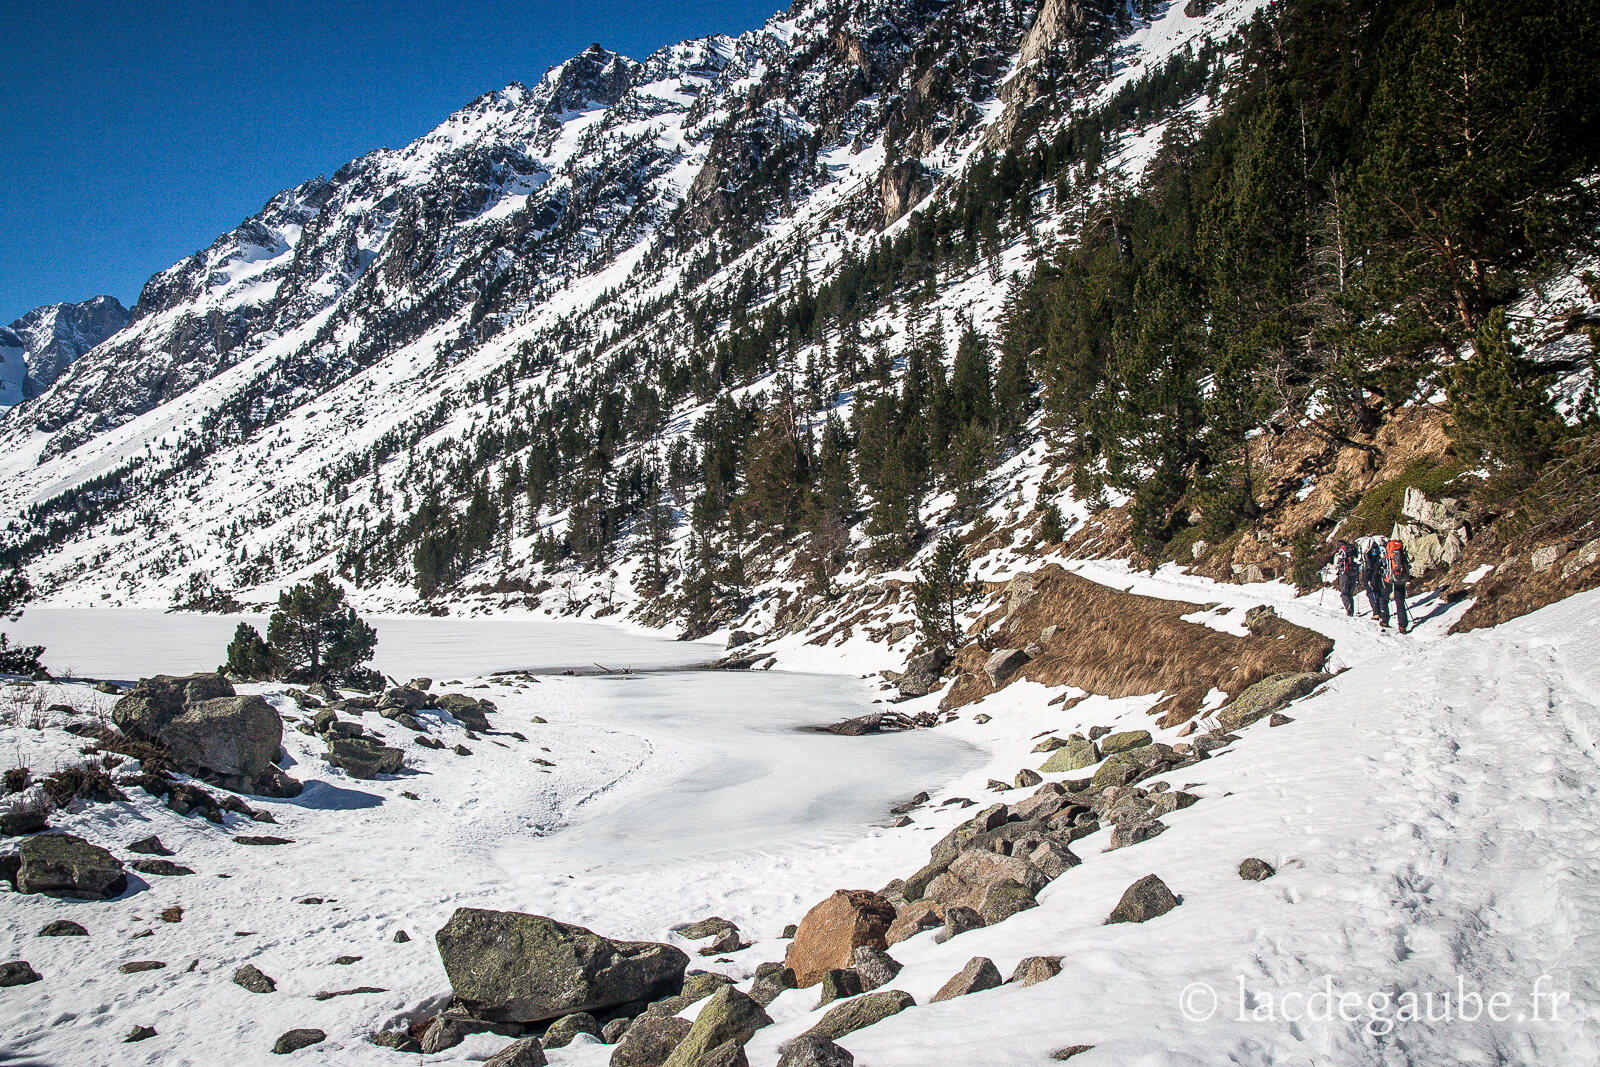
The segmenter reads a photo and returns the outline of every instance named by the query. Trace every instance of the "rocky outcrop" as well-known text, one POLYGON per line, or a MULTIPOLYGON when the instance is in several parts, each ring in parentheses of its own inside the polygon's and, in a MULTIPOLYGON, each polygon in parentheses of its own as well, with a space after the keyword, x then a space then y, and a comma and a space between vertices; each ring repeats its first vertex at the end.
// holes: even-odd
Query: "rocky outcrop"
POLYGON ((802 920, 786 954, 785 965, 793 970, 798 988, 806 988, 818 984, 829 970, 851 967, 855 949, 863 944, 881 949, 888 948, 885 936, 895 917, 895 908, 891 902, 874 892, 863 890, 840 890, 811 909, 802 920))
POLYGON ((230 682, 217 673, 185 676, 159 676, 142 680, 113 707, 113 722, 130 738, 160 746, 176 768, 231 791, 270 796, 294 796, 301 786, 275 765, 282 739, 282 718, 261 696, 236 696, 230 682))
POLYGON ((537 915, 461 907, 436 935, 435 941, 458 1004, 473 1018, 495 1022, 528 1024, 550 1021, 575 1012, 599 1012, 635 1001, 647 1001, 679 992, 689 957, 673 946, 658 943, 613 941, 587 929, 537 915))
POLYGON ((912 698, 929 694, 943 686, 942 672, 951 657, 941 646, 912 657, 897 683, 898 693, 903 698, 912 698))
POLYGON ((912 207, 932 190, 932 180, 919 160, 908 160, 885 168, 880 181, 880 195, 883 213, 883 226, 888 227, 905 215, 912 207))

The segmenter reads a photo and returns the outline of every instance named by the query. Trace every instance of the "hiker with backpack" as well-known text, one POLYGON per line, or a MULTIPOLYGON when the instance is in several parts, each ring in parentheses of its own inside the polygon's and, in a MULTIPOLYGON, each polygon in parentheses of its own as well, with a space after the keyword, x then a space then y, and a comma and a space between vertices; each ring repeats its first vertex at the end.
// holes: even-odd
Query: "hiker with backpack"
POLYGON ((1378 618, 1380 627, 1387 629, 1389 624, 1389 592, 1385 578, 1386 564, 1385 551, 1386 539, 1376 536, 1362 538, 1361 577, 1374 618, 1378 618))
POLYGON ((1403 544, 1399 539, 1390 538, 1385 547, 1385 563, 1384 578, 1392 594, 1398 631, 1403 634, 1407 632, 1409 628, 1406 600, 1407 586, 1409 579, 1409 557, 1403 544))
POLYGON ((1343 607, 1347 616, 1355 616, 1355 595, 1359 581, 1361 568, 1359 551, 1355 545, 1347 539, 1342 539, 1339 543, 1335 553, 1333 565, 1333 579, 1339 593, 1343 607))

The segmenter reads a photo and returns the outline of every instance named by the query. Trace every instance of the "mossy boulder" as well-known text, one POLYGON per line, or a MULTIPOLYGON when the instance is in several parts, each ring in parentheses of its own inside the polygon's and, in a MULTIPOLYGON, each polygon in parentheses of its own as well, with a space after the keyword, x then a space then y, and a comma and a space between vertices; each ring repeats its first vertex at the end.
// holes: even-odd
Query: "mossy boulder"
POLYGON ((1275 674, 1246 688, 1217 714, 1217 722, 1224 731, 1233 731, 1248 725, 1309 694, 1333 676, 1322 672, 1275 674))
POLYGON ((659 943, 614 941, 579 926, 562 923, 544 916, 461 907, 435 936, 436 944, 458 1003, 472 1016, 488 1021, 525 1024, 543 1022, 578 1012, 595 1012, 676 993, 681 989, 689 957, 674 946, 659 943))
POLYGON ((127 877, 122 863, 108 851, 71 834, 60 833, 33 836, 24 840, 18 848, 14 885, 19 894, 36 894, 65 899, 94 900, 110 900, 120 895, 127 887, 127 877))
POLYGON ((1072 738, 1054 750, 1039 770, 1044 773, 1064 773, 1079 770, 1093 765, 1101 759, 1095 743, 1081 738, 1072 738))
POLYGON ((1146 730, 1133 730, 1109 734, 1100 740, 1101 751, 1107 756, 1117 753, 1146 746, 1152 743, 1152 735, 1146 730))
POLYGON ((848 1034, 874 1024, 916 1005, 915 999, 900 989, 867 993, 839 1004, 826 1013, 822 1020, 805 1033, 837 1041, 848 1034))
POLYGON ((688 1033, 667 1059, 662 1067, 697 1067, 708 1054, 728 1043, 742 1047, 757 1030, 773 1023, 762 1006, 749 996, 730 986, 725 986, 717 991, 702 1008, 688 1033))

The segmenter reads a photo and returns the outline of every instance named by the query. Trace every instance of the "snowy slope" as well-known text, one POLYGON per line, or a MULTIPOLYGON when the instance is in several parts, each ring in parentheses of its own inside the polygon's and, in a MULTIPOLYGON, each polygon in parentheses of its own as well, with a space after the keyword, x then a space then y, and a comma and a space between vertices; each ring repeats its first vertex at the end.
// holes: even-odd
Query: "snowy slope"
MULTIPOLYGON (((1276 586, 1223 587, 1168 571, 1134 584, 1233 610, 1262 601, 1337 638, 1343 672, 1275 729, 1259 722, 1212 759, 1167 776, 1201 801, 1168 817, 1164 835, 1109 853, 1104 830, 1073 845, 1083 862, 1040 893, 1041 907, 939 945, 926 933, 893 948, 918 1007, 843 1039, 862 1065, 1011 1065, 1047 1062, 1051 1050, 1086 1043, 1082 1064, 1585 1064, 1595 1060, 1597 863, 1594 840, 1600 593, 1586 593, 1499 628, 1447 639, 1443 629, 1464 606, 1414 605, 1423 626, 1403 639, 1276 586), (1003 987, 934 1006, 930 995, 975 955, 1009 973, 1022 956, 1063 955, 1064 973, 1032 988, 1003 987), (1177 910, 1142 925, 1101 925, 1125 886, 1154 871, 1182 898, 1177 910), (1241 881, 1235 868, 1251 855, 1279 868, 1267 882, 1241 881), (1434 995, 1434 1020, 1404 1018, 1405 994, 1434 995), (1354 995, 1342 1019, 1311 994, 1354 995)), ((110 846, 155 831, 201 873, 162 881, 111 904, 73 904, 1 894, 0 956, 29 958, 47 980, 7 991, 7 1053, 58 1063, 261 1063, 275 1034, 299 1024, 328 1030, 322 1062, 387 1063, 396 1055, 363 1043, 366 1031, 435 1011, 448 987, 428 937, 458 904, 535 910, 616 935, 670 939, 672 926, 716 912, 736 921, 757 944, 715 967, 742 978, 786 948, 774 933, 835 888, 876 887, 921 865, 928 846, 967 814, 929 805, 904 829, 874 828, 871 812, 917 789, 984 800, 984 782, 1044 759, 1030 752, 1036 734, 1102 726, 1148 728, 1151 697, 1085 700, 1064 713, 1032 682, 1010 686, 937 733, 982 747, 988 757, 951 779, 877 744, 897 738, 828 739, 833 755, 785 749, 791 770, 844 780, 837 756, 858 751, 874 765, 875 785, 841 809, 815 781, 797 792, 740 769, 763 755, 760 732, 696 736, 693 724, 639 720, 615 702, 640 682, 556 678, 494 685, 498 726, 530 736, 469 741, 472 758, 408 749, 419 772, 390 781, 351 783, 319 766, 308 738, 287 734, 297 774, 315 783, 299 801, 263 801, 295 843, 267 856, 230 844, 225 832, 144 799, 57 817, 59 824, 110 846), (94 929, 88 944, 31 938, 33 928, 66 913, 94 929), (233 967, 249 960, 280 981, 279 993, 257 997, 227 983, 233 967), (671 833, 651 819, 727 825, 727 836, 671 833), (122 959, 168 959, 169 969, 129 977, 111 973, 122 959), (134 1024, 154 1024, 162 1036, 137 1045, 109 1045, 134 1024), (387 991, 318 1002, 310 994, 365 984, 387 991), (177 901, 187 909, 179 926, 152 922, 154 910, 177 901), (557 764, 546 776, 529 762, 536 754, 557 764), (328 962, 343 953, 365 957, 347 968, 328 962), (751 810, 750 796, 789 801, 751 810)), ((783 993, 748 1048, 751 1063, 771 1067, 780 1044, 817 1020, 815 989, 783 993)), ((759 673, 723 678, 758 686, 775 724, 798 709, 791 694, 838 693, 839 709, 865 699, 854 685, 759 673)), ((71 757, 62 734, 11 726, 4 746, 71 757)), ((549 1055, 556 1066, 606 1064, 611 1049, 581 1041, 549 1055)), ((429 1062, 472 1062, 504 1043, 482 1034, 429 1062)), ((716 677, 671 674, 693 686, 688 698, 714 708, 716 677)), ((752 698, 732 689, 728 709, 746 719, 752 698)), ((454 744, 461 728, 442 723, 429 728, 454 744)), ((834 669, 869 666, 847 652, 834 669)))

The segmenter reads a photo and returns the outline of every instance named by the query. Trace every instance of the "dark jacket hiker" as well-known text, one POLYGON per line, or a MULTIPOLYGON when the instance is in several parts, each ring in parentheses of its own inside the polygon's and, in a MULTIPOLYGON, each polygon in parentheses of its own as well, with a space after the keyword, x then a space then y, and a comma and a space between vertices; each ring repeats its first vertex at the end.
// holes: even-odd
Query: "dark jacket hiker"
POLYGON ((1380 626, 1387 628, 1389 613, 1389 592, 1386 580, 1385 540, 1377 536, 1366 539, 1362 556, 1361 577, 1373 615, 1379 620, 1380 626))

